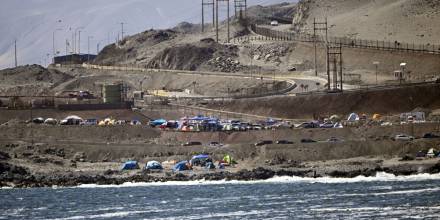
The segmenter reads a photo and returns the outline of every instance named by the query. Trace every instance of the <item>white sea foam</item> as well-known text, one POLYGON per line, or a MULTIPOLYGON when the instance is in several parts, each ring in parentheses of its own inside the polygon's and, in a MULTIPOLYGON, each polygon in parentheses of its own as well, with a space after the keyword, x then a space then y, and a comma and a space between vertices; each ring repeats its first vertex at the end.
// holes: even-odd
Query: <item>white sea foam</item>
POLYGON ((60 218, 52 219, 53 220, 69 220, 84 219, 88 219, 107 218, 124 217, 135 214, 140 214, 148 212, 149 211, 121 211, 119 212, 114 212, 101 214, 91 215, 81 215, 68 217, 64 218, 60 218))
POLYGON ((289 176, 277 176, 266 180, 246 181, 239 181, 235 180, 227 181, 226 180, 214 181, 199 180, 195 181, 177 181, 142 183, 133 183, 129 182, 118 185, 107 185, 85 184, 79 186, 76 188, 101 188, 134 187, 161 186, 182 186, 205 185, 213 185, 236 184, 250 184, 273 183, 321 183, 328 184, 347 183, 370 182, 410 182, 432 180, 440 180, 440 174, 420 174, 408 176, 394 176, 396 175, 380 172, 375 176, 367 177, 363 176, 359 176, 352 178, 342 178, 324 177, 316 178, 289 176))

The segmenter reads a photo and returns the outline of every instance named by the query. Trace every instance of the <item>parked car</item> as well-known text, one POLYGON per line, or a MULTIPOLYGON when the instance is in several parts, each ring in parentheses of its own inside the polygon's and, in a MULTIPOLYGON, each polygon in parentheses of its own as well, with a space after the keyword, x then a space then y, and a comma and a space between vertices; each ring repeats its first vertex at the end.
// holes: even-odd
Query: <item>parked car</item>
POLYGON ((262 126, 257 124, 253 124, 255 125, 252 125, 252 129, 255 130, 262 130, 262 126))
POLYGON ((214 147, 219 147, 223 146, 223 144, 218 142, 211 142, 210 141, 209 146, 214 147))
POLYGON ((334 128, 335 126, 335 124, 331 122, 325 122, 327 123, 320 124, 319 127, 322 128, 334 128))
POLYGON ((278 144, 293 144, 293 142, 288 140, 279 140, 275 143, 278 144))
POLYGON ((429 139, 432 138, 440 138, 440 136, 438 135, 436 135, 432 133, 427 133, 423 135, 423 138, 429 139))
POLYGON ((184 146, 195 146, 202 145, 202 143, 197 141, 190 141, 192 142, 187 142, 181 145, 184 146))
POLYGON ((256 143, 255 142, 255 146, 263 146, 264 145, 273 144, 273 141, 269 140, 264 140, 260 141, 256 143))
POLYGON ((96 119, 87 119, 83 121, 83 125, 87 125, 89 126, 96 125, 98 124, 98 120, 96 119))
POLYGON ((319 128, 319 124, 315 122, 305 122, 297 126, 297 128, 307 128, 305 129, 314 128, 319 128))
POLYGON ((304 138, 306 139, 301 139, 301 143, 313 143, 318 142, 312 139, 304 138))
POLYGON ((396 135, 394 138, 393 136, 393 140, 398 141, 410 141, 414 140, 414 137, 404 134, 400 134, 396 135))
POLYGON ((328 139, 327 142, 342 142, 344 141, 335 137, 332 137, 328 139))
POLYGON ((33 123, 38 124, 43 124, 45 120, 43 119, 45 118, 39 117, 35 118, 33 118, 32 121, 33 123))

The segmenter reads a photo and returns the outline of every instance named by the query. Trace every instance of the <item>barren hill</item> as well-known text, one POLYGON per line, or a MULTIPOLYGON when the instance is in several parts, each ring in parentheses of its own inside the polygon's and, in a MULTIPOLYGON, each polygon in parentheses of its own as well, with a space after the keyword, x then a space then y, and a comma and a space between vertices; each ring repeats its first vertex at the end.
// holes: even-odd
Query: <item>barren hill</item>
POLYGON ((73 76, 51 69, 47 69, 41 66, 37 65, 28 65, 15 68, 0 70, 0 94, 3 95, 17 96, 24 95, 47 95, 52 94, 51 89, 68 80, 74 77, 73 76))
POLYGON ((409 43, 430 44, 440 44, 440 26, 437 24, 440 19, 440 1, 436 0, 328 0, 324 1, 318 0, 301 0, 298 4, 293 21, 295 29, 304 32, 313 32, 313 18, 322 21, 327 17, 329 24, 329 34, 333 36, 341 36, 355 38, 374 40, 396 41, 409 43))

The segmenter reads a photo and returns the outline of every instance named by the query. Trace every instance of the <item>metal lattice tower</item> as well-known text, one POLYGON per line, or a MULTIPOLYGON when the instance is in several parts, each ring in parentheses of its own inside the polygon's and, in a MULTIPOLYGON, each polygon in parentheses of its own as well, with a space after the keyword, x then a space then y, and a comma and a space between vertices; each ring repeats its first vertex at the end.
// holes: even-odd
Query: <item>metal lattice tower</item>
POLYGON ((230 40, 230 4, 230 0, 215 0, 216 4, 216 20, 215 24, 216 28, 216 41, 219 42, 219 12, 218 14, 219 6, 219 2, 226 2, 227 4, 227 41, 229 44, 230 40))
POLYGON ((325 40, 325 45, 328 45, 328 24, 327 19, 326 17, 324 22, 318 22, 317 23, 316 18, 314 18, 313 27, 313 34, 314 52, 314 62, 315 76, 319 75, 318 74, 317 65, 317 32, 320 31, 325 31, 325 37, 324 42, 325 40))
POLYGON ((204 32, 205 20, 205 6, 212 7, 212 24, 214 27, 215 21, 215 0, 202 0, 202 32, 204 32))
POLYGON ((239 15, 238 18, 241 19, 247 16, 247 0, 234 0, 235 16, 237 19, 237 11, 239 15))
POLYGON ((328 91, 338 91, 342 92, 343 90, 343 75, 342 70, 343 72, 342 53, 342 47, 341 45, 335 46, 331 46, 327 45, 326 47, 327 51, 327 71, 328 87, 328 91))

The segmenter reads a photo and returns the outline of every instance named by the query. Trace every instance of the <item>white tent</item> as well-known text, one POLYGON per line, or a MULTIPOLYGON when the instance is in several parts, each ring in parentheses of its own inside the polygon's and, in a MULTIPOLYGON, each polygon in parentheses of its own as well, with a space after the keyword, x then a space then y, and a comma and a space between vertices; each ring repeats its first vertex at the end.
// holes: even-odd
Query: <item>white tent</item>
POLYGON ((352 122, 359 121, 360 120, 359 115, 355 113, 351 113, 348 118, 347 121, 352 122))

